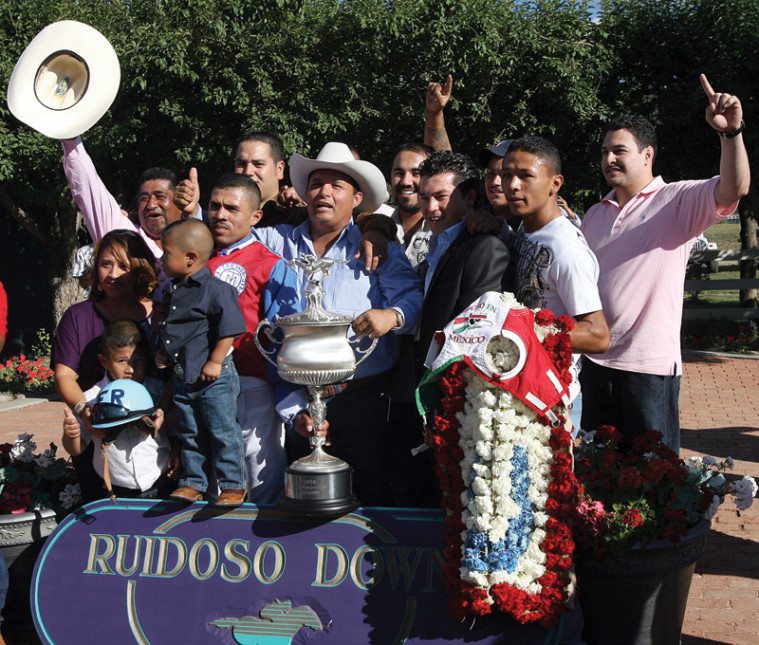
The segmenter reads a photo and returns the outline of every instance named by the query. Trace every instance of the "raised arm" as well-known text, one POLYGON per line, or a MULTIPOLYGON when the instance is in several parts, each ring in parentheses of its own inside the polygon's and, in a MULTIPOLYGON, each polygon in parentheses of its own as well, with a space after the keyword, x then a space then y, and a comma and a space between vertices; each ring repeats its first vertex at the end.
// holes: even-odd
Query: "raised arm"
POLYGON ((61 141, 64 153, 63 168, 74 200, 83 216, 88 232, 96 244, 107 232, 118 229, 131 229, 139 232, 155 255, 160 258, 163 252, 145 233, 122 214, 120 206, 101 180, 90 157, 84 147, 80 137, 74 139, 61 141))
POLYGON ((450 99, 452 92, 453 80, 452 75, 449 74, 444 85, 434 82, 429 83, 425 101, 426 115, 423 141, 437 151, 451 151, 452 149, 445 126, 444 109, 450 99))
POLYGON ((704 74, 700 74, 700 81, 708 100, 706 111, 706 122, 719 133, 721 142, 721 151, 719 180, 715 187, 715 202, 720 210, 728 208, 748 193, 750 185, 750 169, 742 133, 744 127, 743 112, 740 101, 736 96, 725 93, 715 92, 704 74))

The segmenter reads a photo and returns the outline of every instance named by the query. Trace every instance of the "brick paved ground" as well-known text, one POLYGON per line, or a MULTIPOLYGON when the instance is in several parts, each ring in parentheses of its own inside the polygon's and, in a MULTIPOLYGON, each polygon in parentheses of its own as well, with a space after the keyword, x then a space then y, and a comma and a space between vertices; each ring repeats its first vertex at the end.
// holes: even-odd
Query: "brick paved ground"
MULTIPOLYGON (((756 645, 759 641, 759 503, 738 517, 731 502, 726 502, 715 517, 704 557, 699 561, 691 588, 683 632, 682 645, 701 645, 707 643, 728 643, 738 645, 756 645)), ((682 454, 684 458, 694 455, 732 456, 736 461, 736 475, 750 474, 759 480, 759 359, 741 359, 695 355, 685 360, 681 397, 682 454)), ((20 409, 6 411, 0 405, 0 442, 12 441, 19 432, 33 432, 39 447, 53 440, 60 446, 63 403, 46 402, 20 409)))
MULTIPOLYGON (((738 517, 731 502, 725 502, 714 519, 705 555, 698 563, 690 592, 683 633, 682 645, 695 645, 703 643, 723 643, 753 645, 759 644, 759 502, 738 517)), ((737 461, 733 473, 737 475, 749 474, 759 480, 759 360, 695 356, 686 358, 681 394, 682 457, 686 458, 692 455, 731 456, 737 461)))

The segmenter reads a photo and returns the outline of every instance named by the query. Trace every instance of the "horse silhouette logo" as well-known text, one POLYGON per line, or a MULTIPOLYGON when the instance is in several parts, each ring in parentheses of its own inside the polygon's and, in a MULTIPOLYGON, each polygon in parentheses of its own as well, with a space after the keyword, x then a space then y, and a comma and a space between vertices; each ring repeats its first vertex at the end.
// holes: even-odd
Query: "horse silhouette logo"
POLYGON ((260 610, 259 616, 226 617, 214 620, 210 624, 220 629, 231 629, 234 640, 241 645, 289 645, 294 637, 304 626, 316 631, 322 631, 324 628, 321 621, 313 609, 306 605, 293 608, 290 600, 281 601, 277 600, 267 604, 260 610))

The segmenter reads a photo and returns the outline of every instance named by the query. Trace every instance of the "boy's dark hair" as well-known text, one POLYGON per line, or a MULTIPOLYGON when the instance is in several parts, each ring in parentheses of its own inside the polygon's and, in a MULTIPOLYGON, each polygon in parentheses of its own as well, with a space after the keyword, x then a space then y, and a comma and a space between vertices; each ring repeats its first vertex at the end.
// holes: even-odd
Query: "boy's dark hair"
POLYGON ((177 220, 167 225, 161 233, 161 239, 164 244, 171 238, 180 250, 184 251, 193 251, 197 253, 200 260, 205 263, 209 260, 213 252, 213 238, 209 228, 205 223, 197 219, 192 218, 184 220, 177 220))
POLYGON ((655 128, 645 117, 635 114, 625 114, 615 118, 608 123, 604 132, 606 133, 623 129, 629 131, 635 139, 638 146, 639 153, 645 148, 649 146, 653 148, 655 154, 657 150, 657 138, 655 128))
POLYGON ((120 319, 112 322, 106 327, 101 337, 101 344, 100 349, 101 353, 105 355, 109 350, 116 349, 121 349, 127 347, 137 347, 143 343, 143 338, 139 328, 135 322, 125 319, 120 319))
POLYGON ((552 175, 561 174, 561 158, 558 148, 550 141, 546 138, 534 135, 528 135, 514 140, 509 147, 506 154, 517 151, 523 151, 534 155, 541 161, 546 164, 549 171, 552 175))
POLYGON ((285 154, 283 142, 279 137, 272 133, 264 131, 247 130, 242 133, 237 143, 237 148, 242 143, 248 141, 259 141, 268 144, 270 148, 272 157, 275 163, 285 160, 285 154))
POLYGON ((164 180, 168 181, 170 186, 169 189, 174 192, 177 182, 177 177, 175 173, 168 169, 160 167, 154 167, 146 170, 139 176, 137 185, 139 190, 144 183, 151 180, 164 180))
POLYGON ((420 177, 427 178, 440 174, 453 173, 454 177, 454 185, 464 194, 471 190, 475 190, 477 194, 474 205, 475 209, 482 204, 482 184, 479 171, 473 160, 469 156, 459 153, 445 151, 447 152, 436 152, 432 154, 420 164, 419 169, 420 177))
POLYGON ((244 190, 246 197, 250 200, 252 208, 255 210, 259 209, 262 199, 260 189, 257 183, 247 175, 236 173, 225 173, 216 179, 212 189, 241 188, 244 190))
POLYGON ((393 152, 393 159, 400 153, 406 151, 413 152, 428 157, 435 153, 435 149, 425 143, 411 142, 400 144, 393 152))

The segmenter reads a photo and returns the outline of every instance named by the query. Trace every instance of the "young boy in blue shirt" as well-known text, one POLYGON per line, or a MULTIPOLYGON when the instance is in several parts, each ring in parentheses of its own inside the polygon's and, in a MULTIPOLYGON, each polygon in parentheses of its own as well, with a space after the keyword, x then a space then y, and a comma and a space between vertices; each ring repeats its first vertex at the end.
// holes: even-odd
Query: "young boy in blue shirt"
POLYGON ((245 454, 241 428, 236 418, 240 384, 231 354, 234 338, 246 330, 236 290, 230 285, 212 276, 206 265, 213 251, 213 239, 207 226, 200 221, 191 219, 172 223, 161 234, 163 272, 172 279, 164 290, 159 334, 163 348, 172 366, 173 401, 178 412, 177 434, 181 442, 181 452, 184 471, 177 489, 169 496, 173 499, 189 502, 201 500, 208 487, 208 479, 204 470, 205 459, 211 458, 221 492, 214 505, 225 507, 237 506, 245 501, 247 485, 245 454))

